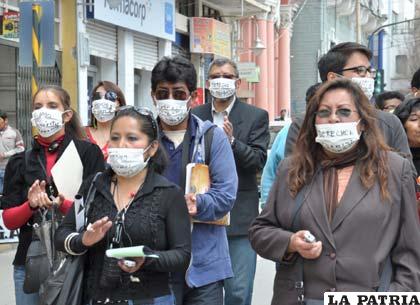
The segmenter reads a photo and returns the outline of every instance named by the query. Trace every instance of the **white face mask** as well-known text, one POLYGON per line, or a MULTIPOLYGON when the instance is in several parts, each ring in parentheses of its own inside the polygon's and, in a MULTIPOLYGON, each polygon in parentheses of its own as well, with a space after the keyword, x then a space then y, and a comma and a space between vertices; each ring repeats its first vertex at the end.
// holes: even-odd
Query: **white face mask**
POLYGON ((115 116, 116 104, 115 102, 105 99, 100 99, 92 102, 92 112, 98 122, 105 122, 109 121, 115 116))
POLYGON ((40 135, 45 138, 49 137, 61 130, 64 124, 63 119, 63 114, 66 112, 62 112, 57 109, 51 109, 43 107, 33 111, 31 120, 32 126, 36 127, 40 135))
POLYGON ((368 97, 369 101, 372 98, 374 90, 374 79, 369 77, 352 77, 351 80, 355 83, 359 85, 359 86, 367 97, 368 97))
POLYGON ((190 98, 186 100, 177 100, 173 99, 157 100, 156 102, 158 111, 158 115, 162 121, 166 124, 171 126, 175 126, 183 122, 186 117, 187 117, 189 110, 187 106, 188 102, 189 102, 190 98))
POLYGON ((214 98, 225 99, 230 97, 234 95, 236 90, 236 80, 234 79, 221 78, 217 78, 209 81, 210 85, 209 90, 211 94, 214 98))
POLYGON ((147 166, 148 160, 144 160, 144 153, 150 146, 145 149, 139 148, 109 148, 108 150, 109 156, 107 161, 110 165, 113 170, 118 176, 127 177, 132 177, 139 173, 147 166))
POLYGON ((340 123, 330 124, 315 124, 317 135, 315 142, 320 143, 323 148, 328 151, 334 153, 343 153, 348 151, 354 147, 359 140, 360 136, 357 128, 359 121, 355 122, 340 123))

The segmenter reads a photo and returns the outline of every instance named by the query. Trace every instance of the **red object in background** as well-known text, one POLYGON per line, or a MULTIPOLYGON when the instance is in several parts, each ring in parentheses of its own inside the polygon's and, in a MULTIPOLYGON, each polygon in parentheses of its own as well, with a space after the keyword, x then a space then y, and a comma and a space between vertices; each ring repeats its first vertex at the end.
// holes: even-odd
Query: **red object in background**
POLYGON ((197 95, 196 98, 192 101, 191 106, 191 108, 193 108, 200 105, 203 105, 204 103, 205 96, 204 95, 204 88, 197 88, 196 93, 197 91, 197 95))

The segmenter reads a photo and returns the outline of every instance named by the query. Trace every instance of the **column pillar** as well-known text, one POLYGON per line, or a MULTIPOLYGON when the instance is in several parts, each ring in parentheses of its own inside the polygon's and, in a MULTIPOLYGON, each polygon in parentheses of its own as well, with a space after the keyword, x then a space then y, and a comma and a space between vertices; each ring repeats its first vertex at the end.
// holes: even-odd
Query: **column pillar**
POLYGON ((275 45, 274 41, 275 37, 274 32, 274 24, 273 20, 267 20, 267 42, 266 46, 267 50, 267 96, 269 119, 270 121, 274 121, 275 115, 276 115, 275 110, 275 106, 276 102, 275 95, 276 97, 275 90, 276 86, 275 85, 275 45))
POLYGON ((133 33, 130 31, 119 27, 118 30, 118 80, 118 84, 122 91, 123 91, 128 105, 134 105, 134 54, 133 37, 133 33))
POLYGON ((267 42, 268 44, 267 35, 267 19, 258 19, 255 21, 258 25, 258 33, 255 33, 254 40, 257 38, 257 34, 266 48, 262 51, 259 55, 254 53, 254 56, 256 56, 256 63, 260 70, 260 81, 255 87, 255 106, 264 109, 268 111, 268 59, 267 42))
POLYGON ((282 6, 281 11, 281 19, 279 35, 278 42, 278 79, 277 84, 279 88, 278 91, 278 113, 280 113, 281 109, 286 109, 289 115, 291 111, 291 91, 290 68, 290 45, 292 12, 292 8, 289 6, 282 6))

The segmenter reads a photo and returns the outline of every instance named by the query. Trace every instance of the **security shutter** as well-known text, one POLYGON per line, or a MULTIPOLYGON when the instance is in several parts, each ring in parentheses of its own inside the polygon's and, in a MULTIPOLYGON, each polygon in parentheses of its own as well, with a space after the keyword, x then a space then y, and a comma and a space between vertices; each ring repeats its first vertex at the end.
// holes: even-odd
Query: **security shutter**
POLYGON ((134 49, 134 68, 141 69, 151 71, 156 63, 158 62, 159 58, 159 42, 157 38, 144 34, 134 33, 133 39, 134 49))
POLYGON ((88 21, 86 29, 89 36, 89 54, 95 56, 108 59, 110 60, 117 61, 117 27, 109 25, 95 21, 88 21))

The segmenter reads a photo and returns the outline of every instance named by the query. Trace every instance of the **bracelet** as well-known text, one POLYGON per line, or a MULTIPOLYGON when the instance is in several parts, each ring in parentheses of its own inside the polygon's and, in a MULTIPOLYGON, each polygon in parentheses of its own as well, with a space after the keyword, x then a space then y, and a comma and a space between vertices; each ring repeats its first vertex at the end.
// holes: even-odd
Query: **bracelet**
POLYGON ((77 253, 71 250, 70 246, 72 239, 80 235, 78 234, 80 233, 70 233, 66 238, 64 242, 64 248, 67 253, 74 256, 82 255, 86 253, 88 251, 86 250, 81 253, 77 253))

